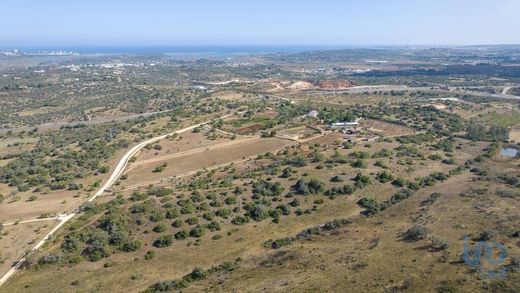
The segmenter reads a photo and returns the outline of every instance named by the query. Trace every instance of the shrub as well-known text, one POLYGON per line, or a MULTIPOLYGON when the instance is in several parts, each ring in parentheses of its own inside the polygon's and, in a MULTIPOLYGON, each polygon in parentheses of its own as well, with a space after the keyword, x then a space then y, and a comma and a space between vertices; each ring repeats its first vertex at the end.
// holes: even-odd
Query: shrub
POLYGON ((355 186, 349 185, 344 185, 341 187, 333 187, 330 189, 325 193, 327 196, 344 195, 349 195, 355 192, 357 188, 355 186))
POLYGON ((403 239, 408 242, 417 242, 417 241, 425 239, 428 233, 428 231, 426 227, 421 225, 416 224, 403 233, 403 239))
POLYGON ((252 219, 256 221, 260 221, 263 220, 268 217, 269 214, 267 209, 265 206, 252 203, 249 203, 245 205, 244 204, 244 208, 247 212, 247 216, 252 219))
POLYGON ((205 228, 203 226, 199 225, 197 225, 197 226, 191 229, 189 233, 189 236, 198 238, 203 236, 205 233, 205 228))
POLYGON ((363 173, 357 173, 356 177, 353 179, 355 182, 355 186, 358 188, 363 188, 371 184, 371 180, 370 177, 367 176, 362 174, 363 173))
POLYGON ((383 162, 379 160, 375 162, 374 165, 374 166, 379 167, 383 169, 388 169, 389 167, 383 162))
POLYGON ((221 227, 219 223, 214 221, 210 222, 207 226, 207 228, 211 231, 220 231, 221 229, 221 227))
POLYGON ((167 229, 167 228, 165 224, 159 224, 155 226, 152 230, 157 233, 161 233, 166 231, 167 229))
POLYGON ((109 173, 107 172, 110 170, 108 166, 103 166, 101 167, 100 167, 98 171, 103 174, 109 173))
POLYGON ((170 208, 172 209, 167 209, 165 212, 165 218, 170 219, 174 219, 178 217, 179 215, 179 213, 177 209, 170 208))
POLYGON ((237 203, 236 198, 232 197, 229 197, 225 199, 224 202, 227 205, 235 205, 237 203))
POLYGON ((164 220, 165 217, 162 211, 158 210, 154 210, 156 211, 152 211, 150 216, 149 217, 150 221, 154 222, 158 222, 164 220))
POLYGON ((495 231, 488 229, 485 230, 480 232, 478 236, 477 235, 477 240, 480 241, 488 241, 492 239, 496 235, 495 231))
POLYGON ((264 244, 265 247, 274 249, 278 249, 284 246, 289 245, 295 241, 296 239, 293 237, 285 237, 287 238, 283 238, 272 241, 273 240, 267 241, 264 244))
POLYGON ((42 256, 38 261, 39 266, 40 265, 44 265, 55 264, 61 261, 62 259, 63 258, 59 255, 51 254, 50 254, 42 256))
POLYGON ((290 206, 295 207, 296 207, 300 205, 300 201, 296 198, 294 199, 290 202, 289 203, 290 206))
POLYGON ((354 161, 351 164, 351 166, 354 168, 361 168, 363 169, 367 167, 367 165, 365 161, 361 159, 358 159, 354 161))
POLYGON ((379 173, 378 173, 376 177, 378 181, 380 181, 382 183, 386 183, 391 181, 395 179, 394 178, 393 176, 390 172, 386 171, 384 171, 379 173))
POLYGON ((147 193, 152 196, 163 197, 169 195, 170 195, 173 193, 173 189, 162 187, 157 186, 149 189, 147 193))
POLYGON ((74 236, 72 235, 66 235, 64 241, 61 246, 61 247, 64 251, 73 252, 78 250, 80 244, 80 240, 74 236))
POLYGON ((179 228, 183 226, 183 221, 179 219, 175 220, 172 224, 173 227, 179 228))
POLYGON ((187 231, 183 229, 174 234, 176 235, 174 235, 175 239, 180 240, 186 239, 189 235, 187 231))
POLYGON ((131 252, 136 251, 140 249, 142 245, 140 241, 138 240, 134 240, 126 242, 122 245, 121 250, 125 252, 131 252))
POLYGON ((290 159, 286 160, 286 164, 290 165, 294 167, 303 167, 307 165, 307 158, 306 158, 303 156, 299 155, 299 156, 294 157, 290 159))
POLYGON ((154 247, 161 248, 171 246, 173 242, 173 238, 172 235, 163 235, 165 236, 161 236, 154 241, 153 244, 154 247))
POLYGON ((407 184, 407 180, 403 178, 399 177, 392 181, 392 185, 396 186, 397 187, 403 187, 407 184))
POLYGON ((296 192, 300 194, 306 195, 311 194, 316 194, 323 191, 325 185, 324 184, 321 180, 312 178, 310 179, 303 178, 299 180, 298 180, 296 184, 293 187, 295 191, 296 192))
POLYGON ((201 268, 194 268, 192 272, 187 276, 188 281, 193 281, 205 279, 208 276, 208 272, 201 268))
POLYGON ((167 163, 163 163, 162 165, 156 167, 153 171, 154 173, 158 173, 162 172, 166 169, 167 165, 167 163))
POLYGON ((150 260, 154 258, 155 256, 155 252, 150 250, 151 251, 147 251, 144 257, 145 260, 150 260))
POLYGON ((213 221, 215 217, 215 214, 212 212, 207 212, 203 214, 203 218, 208 221, 213 221))
POLYGON ((449 244, 443 239, 437 236, 433 235, 432 234, 429 238, 430 242, 430 248, 437 251, 444 250, 446 250, 449 246, 449 244))
POLYGON ((194 225, 198 224, 199 220, 198 222, 198 218, 194 217, 190 217, 192 218, 188 218, 186 221, 186 223, 188 223, 190 225, 194 225))
POLYGON ((272 183, 264 180, 260 180, 256 182, 254 182, 252 187, 253 195, 258 196, 267 196, 271 197, 280 196, 284 190, 280 182, 278 182, 272 183))
POLYGON ((366 209, 365 214, 366 214, 370 215, 375 214, 380 210, 380 207, 376 200, 374 198, 364 197, 365 198, 361 198, 357 203, 357 204, 366 209))
POLYGON ((237 225, 242 225, 249 222, 249 218, 245 216, 239 216, 235 217, 232 221, 232 224, 237 225))

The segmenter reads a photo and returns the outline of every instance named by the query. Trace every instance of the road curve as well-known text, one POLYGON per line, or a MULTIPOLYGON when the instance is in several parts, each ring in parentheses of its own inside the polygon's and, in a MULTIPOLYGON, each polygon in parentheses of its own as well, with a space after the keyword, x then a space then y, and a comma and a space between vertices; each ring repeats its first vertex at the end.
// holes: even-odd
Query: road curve
MULTIPOLYGON (((155 137, 142 142, 132 148, 121 158, 107 181, 87 202, 93 202, 96 198, 100 196, 116 182, 123 173, 130 159, 142 150, 148 144, 156 142, 174 134, 180 134, 194 129, 201 126, 209 123, 214 120, 208 120, 208 121, 197 124, 175 131, 171 133, 155 137)), ((45 244, 56 231, 77 215, 80 211, 77 209, 72 213, 60 219, 62 220, 32 248, 29 253, 31 253, 35 251, 45 244)), ((0 286, 6 282, 26 261, 26 257, 24 255, 0 280, 0 286)), ((221 116, 220 119, 226 119, 234 114, 228 114, 230 115, 221 116)))

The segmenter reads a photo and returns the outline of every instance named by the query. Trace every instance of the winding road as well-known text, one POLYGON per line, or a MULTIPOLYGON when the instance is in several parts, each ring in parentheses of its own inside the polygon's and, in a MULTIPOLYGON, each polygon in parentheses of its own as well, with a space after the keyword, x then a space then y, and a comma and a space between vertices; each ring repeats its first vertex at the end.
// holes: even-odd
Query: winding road
MULTIPOLYGON (((131 148, 119 161, 109 178, 101 188, 91 197, 86 202, 92 202, 108 190, 120 177, 123 173, 130 159, 137 154, 147 145, 166 138, 171 135, 176 134, 180 134, 194 129, 203 125, 209 124, 212 120, 208 120, 208 121, 197 124, 175 131, 171 133, 155 137, 142 142, 131 148)), ((29 253, 32 253, 37 250, 42 246, 65 224, 81 212, 79 208, 70 214, 55 219, 59 221, 58 225, 56 226, 48 233, 31 249, 29 253)), ((20 269, 27 259, 24 255, 0 280, 0 286, 3 284, 20 269)), ((224 119, 234 115, 232 114, 219 117, 220 119, 224 119)), ((37 220, 29 220, 33 222, 37 220)))

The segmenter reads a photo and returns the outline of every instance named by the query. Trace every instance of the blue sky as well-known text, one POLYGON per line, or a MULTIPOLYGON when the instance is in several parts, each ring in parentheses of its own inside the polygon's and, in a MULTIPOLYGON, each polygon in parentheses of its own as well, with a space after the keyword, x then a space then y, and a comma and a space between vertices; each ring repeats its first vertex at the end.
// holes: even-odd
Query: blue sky
POLYGON ((0 0, 0 47, 13 46, 64 46, 103 45, 107 46, 134 45, 152 46, 157 45, 304 45, 386 45, 415 44, 439 45, 482 44, 520 44, 520 0, 288 0, 139 0, 0 0))

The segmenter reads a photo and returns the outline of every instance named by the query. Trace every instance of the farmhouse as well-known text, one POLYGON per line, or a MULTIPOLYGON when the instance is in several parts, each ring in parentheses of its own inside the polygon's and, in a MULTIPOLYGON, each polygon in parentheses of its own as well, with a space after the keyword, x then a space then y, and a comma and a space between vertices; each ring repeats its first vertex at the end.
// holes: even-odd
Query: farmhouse
POLYGON ((351 122, 339 122, 333 123, 329 125, 329 128, 333 130, 340 130, 344 132, 345 132, 349 129, 357 129, 359 126, 359 122, 361 119, 362 118, 357 118, 355 121, 351 122))
POLYGON ((308 117, 313 118, 318 118, 319 114, 319 112, 315 110, 310 111, 307 115, 308 117))

